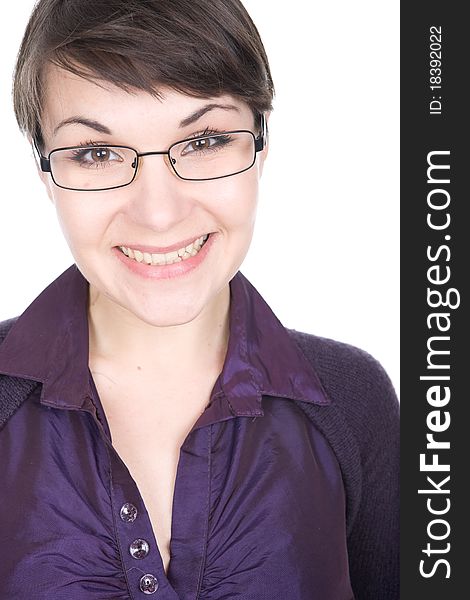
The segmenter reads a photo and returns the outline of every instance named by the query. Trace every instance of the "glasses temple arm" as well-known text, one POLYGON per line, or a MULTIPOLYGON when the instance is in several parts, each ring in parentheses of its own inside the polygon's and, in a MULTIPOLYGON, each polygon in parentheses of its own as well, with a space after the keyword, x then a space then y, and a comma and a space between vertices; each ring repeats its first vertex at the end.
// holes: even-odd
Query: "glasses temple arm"
POLYGON ((33 150, 35 150, 37 161, 40 167, 43 172, 51 172, 50 160, 42 155, 37 143, 37 141, 34 137, 33 142, 33 150))
POLYGON ((255 139, 255 148, 256 152, 262 151, 265 147, 267 143, 268 137, 268 131, 266 119, 264 113, 261 113, 260 118, 260 122, 261 120, 260 126, 261 132, 258 138, 255 139))

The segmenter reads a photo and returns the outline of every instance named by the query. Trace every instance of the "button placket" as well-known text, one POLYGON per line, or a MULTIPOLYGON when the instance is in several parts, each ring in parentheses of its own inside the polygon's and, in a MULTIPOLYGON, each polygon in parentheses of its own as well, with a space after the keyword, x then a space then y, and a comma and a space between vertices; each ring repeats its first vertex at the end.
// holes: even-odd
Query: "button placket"
POLYGON ((112 470, 112 493, 116 528, 122 561, 132 600, 137 600, 145 595, 158 593, 157 598, 161 600, 179 600, 175 591, 170 584, 166 576, 149 517, 138 489, 127 468, 115 450, 111 448, 110 455, 112 470))
MULTIPOLYGON (((128 588, 129 600, 136 600, 143 598, 143 594, 154 594, 158 591, 158 600, 181 600, 168 580, 149 516, 139 490, 126 465, 112 444, 109 428, 97 391, 90 372, 90 377, 94 394, 94 402, 99 408, 107 434, 103 438, 106 444, 110 470, 110 492, 116 538, 122 565, 128 588), (130 547, 139 540, 138 556, 142 557, 137 559, 130 553, 130 547)), ((103 437, 103 432, 101 427, 100 432, 103 437)))

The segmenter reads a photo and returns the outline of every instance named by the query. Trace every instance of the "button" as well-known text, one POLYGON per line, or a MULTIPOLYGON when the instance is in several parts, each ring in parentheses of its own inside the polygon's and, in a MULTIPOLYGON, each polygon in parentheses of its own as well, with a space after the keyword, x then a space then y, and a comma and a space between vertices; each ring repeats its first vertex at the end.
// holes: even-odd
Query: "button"
POLYGON ((121 508, 120 513, 120 518, 125 522, 134 522, 136 518, 138 513, 137 509, 133 504, 129 503, 125 503, 121 508))
POLYGON ((150 549, 149 545, 147 541, 143 539, 135 539, 131 544, 129 549, 132 557, 136 559, 141 559, 145 558, 148 554, 150 549))
POLYGON ((158 588, 158 584, 157 580, 155 576, 151 574, 145 574, 140 580, 140 590, 145 594, 152 594, 156 592, 158 588))

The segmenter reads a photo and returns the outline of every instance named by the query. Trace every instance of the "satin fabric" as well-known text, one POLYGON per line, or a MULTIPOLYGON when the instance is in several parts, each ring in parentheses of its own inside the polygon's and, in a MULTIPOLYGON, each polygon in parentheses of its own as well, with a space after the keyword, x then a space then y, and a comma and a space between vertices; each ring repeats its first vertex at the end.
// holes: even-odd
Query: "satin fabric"
MULTIPOLYGON (((3 542, 0 552, 0 598, 74 600, 135 600, 150 595, 141 591, 142 576, 150 574, 158 587, 152 597, 164 600, 351 600, 345 528, 345 496, 339 465, 328 443, 292 400, 328 405, 329 401, 314 371, 262 297, 240 271, 231 281, 230 338, 224 366, 214 386, 208 405, 181 446, 174 493, 169 571, 166 575, 143 498, 130 472, 114 448, 108 423, 88 366, 87 283, 75 264, 46 289, 17 321, 0 348, 0 373, 33 380, 40 384, 0 432, 0 533, 3 542), (131 555, 130 546, 138 538, 149 542, 149 554, 140 560, 131 555), (121 507, 128 502, 137 508, 137 517, 131 523, 121 519, 121 507)), ((142 434, 142 445, 152 434, 151 423, 142 434)))

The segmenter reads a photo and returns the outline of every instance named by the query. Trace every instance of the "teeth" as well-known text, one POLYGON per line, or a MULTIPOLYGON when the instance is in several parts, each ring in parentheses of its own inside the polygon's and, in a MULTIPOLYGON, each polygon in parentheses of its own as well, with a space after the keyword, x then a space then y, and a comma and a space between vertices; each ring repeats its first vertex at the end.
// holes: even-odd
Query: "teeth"
POLYGON ((129 248, 120 246, 120 250, 128 257, 135 260, 140 263, 144 262, 149 265, 159 266, 172 264, 176 262, 180 262, 196 255, 209 236, 207 235, 202 236, 187 246, 176 251, 162 254, 143 252, 129 248))
POLYGON ((173 251, 169 253, 167 253, 165 254, 166 260, 166 262, 174 262, 177 257, 178 259, 178 253, 177 251, 173 251))
POLYGON ((165 255, 156 254, 152 254, 152 264, 155 265, 162 265, 166 264, 166 260, 165 255))

